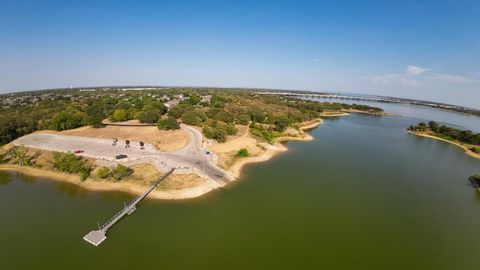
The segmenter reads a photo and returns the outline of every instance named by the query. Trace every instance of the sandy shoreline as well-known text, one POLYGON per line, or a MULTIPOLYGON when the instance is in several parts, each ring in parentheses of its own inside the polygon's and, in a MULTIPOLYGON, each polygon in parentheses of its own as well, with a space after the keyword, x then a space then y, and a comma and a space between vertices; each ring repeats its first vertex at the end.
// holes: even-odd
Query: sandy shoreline
MULTIPOLYGON (((142 184, 137 184, 130 182, 115 182, 90 178, 84 181, 81 180, 79 175, 16 165, 5 164, 0 166, 0 171, 12 171, 27 175, 46 179, 56 181, 66 182, 91 191, 114 191, 130 193, 134 195, 138 195, 144 192, 146 185, 142 184)), ((279 154, 289 149, 281 142, 292 141, 308 141, 313 140, 312 136, 305 132, 299 137, 288 136, 276 138, 275 143, 271 144, 266 143, 260 144, 265 148, 264 152, 257 156, 244 158, 237 160, 228 170, 235 178, 234 182, 240 178, 242 169, 246 164, 264 162, 269 160, 279 154)), ((217 188, 206 181, 203 184, 187 188, 167 190, 153 190, 148 198, 173 200, 180 199, 187 199, 201 196, 217 188)), ((299 129, 302 131, 312 129, 323 123, 322 118, 304 123, 299 129)))
MULTIPOLYGON (((90 178, 84 181, 81 180, 79 175, 53 171, 40 169, 35 168, 8 164, 9 165, 0 165, 0 171, 16 172, 30 176, 42 178, 49 180, 69 183, 91 191, 98 191, 102 192, 109 191, 125 192, 134 195, 139 195, 143 193, 147 186, 142 184, 136 184, 129 182, 98 181, 90 178)), ((215 189, 213 186, 205 182, 205 184, 181 189, 163 190, 155 190, 150 193, 149 198, 158 199, 186 199, 198 197, 215 189)))
MULTIPOLYGON (((281 142, 292 141, 310 141, 314 139, 312 136, 307 133, 306 132, 304 137, 278 137, 273 145, 267 144, 262 144, 266 149, 262 154, 257 156, 251 157, 243 158, 234 163, 228 170, 238 179, 241 175, 242 168, 247 164, 263 162, 267 161, 279 154, 288 150, 288 148, 281 142)), ((301 131, 312 129, 318 126, 323 123, 323 119, 317 119, 317 121, 312 121, 312 123, 308 123, 300 127, 301 131)))
POLYGON ((465 154, 469 155, 471 157, 478 159, 480 159, 480 154, 475 153, 465 146, 456 142, 450 141, 442 138, 427 134, 419 133, 411 131, 408 130, 407 132, 414 135, 422 137, 429 138, 445 142, 449 143, 458 147, 464 150, 465 154))

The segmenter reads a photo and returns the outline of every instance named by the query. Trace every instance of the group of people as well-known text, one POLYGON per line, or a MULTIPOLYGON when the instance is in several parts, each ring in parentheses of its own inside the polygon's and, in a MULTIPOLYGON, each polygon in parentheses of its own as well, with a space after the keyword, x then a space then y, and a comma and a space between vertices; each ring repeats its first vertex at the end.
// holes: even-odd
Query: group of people
MULTIPOLYGON (((144 142, 140 141, 139 143, 141 151, 142 150, 146 149, 145 148, 144 142)), ((125 143, 125 148, 130 148, 130 140, 126 140, 125 143)), ((118 141, 118 138, 114 138, 113 141, 112 146, 116 146, 118 141)))

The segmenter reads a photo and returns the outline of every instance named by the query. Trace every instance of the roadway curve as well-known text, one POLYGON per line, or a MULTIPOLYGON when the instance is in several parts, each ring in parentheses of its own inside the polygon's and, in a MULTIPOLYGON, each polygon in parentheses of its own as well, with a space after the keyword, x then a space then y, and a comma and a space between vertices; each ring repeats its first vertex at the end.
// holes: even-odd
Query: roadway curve
POLYGON ((210 161, 211 157, 202 148, 203 135, 196 129, 182 123, 181 128, 189 134, 190 139, 187 145, 179 149, 169 152, 164 152, 157 150, 152 144, 145 144, 145 149, 140 149, 139 142, 131 141, 131 148, 125 148, 123 142, 119 141, 116 146, 112 146, 112 141, 108 139, 52 134, 32 134, 21 137, 12 142, 14 145, 59 152, 72 152, 78 149, 85 151, 79 155, 86 157, 96 159, 99 164, 105 164, 114 165, 119 163, 131 165, 142 163, 149 163, 155 166, 158 170, 166 172, 172 168, 177 168, 176 173, 183 173, 194 172, 208 177, 211 183, 219 187, 233 180, 233 176, 210 161), (116 160, 114 156, 124 154, 128 156, 126 159, 116 160))

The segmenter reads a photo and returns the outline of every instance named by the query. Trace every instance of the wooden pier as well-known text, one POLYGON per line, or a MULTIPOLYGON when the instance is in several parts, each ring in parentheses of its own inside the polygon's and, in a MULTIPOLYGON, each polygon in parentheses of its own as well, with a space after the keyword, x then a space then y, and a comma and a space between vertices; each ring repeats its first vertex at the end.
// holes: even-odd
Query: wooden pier
POLYGON ((175 169, 173 168, 161 177, 148 189, 141 195, 136 198, 130 203, 125 205, 123 209, 116 213, 110 220, 106 222, 96 230, 90 232, 82 238, 96 247, 101 243, 107 238, 106 234, 108 230, 112 226, 123 217, 128 214, 129 215, 133 213, 136 209, 137 204, 138 204, 152 191, 165 179, 171 174, 172 174, 175 169))

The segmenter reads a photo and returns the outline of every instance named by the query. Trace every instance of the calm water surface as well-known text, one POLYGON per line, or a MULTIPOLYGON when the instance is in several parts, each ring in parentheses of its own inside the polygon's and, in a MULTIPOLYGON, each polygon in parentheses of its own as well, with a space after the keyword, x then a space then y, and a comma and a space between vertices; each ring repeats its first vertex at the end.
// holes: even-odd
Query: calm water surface
POLYGON ((243 179, 221 190, 197 199, 174 202, 148 200, 138 210, 112 228, 106 241, 96 248, 81 240, 84 234, 113 215, 130 196, 122 193, 101 193, 89 192, 70 185, 4 172, 0 177, 0 269, 305 269, 480 269, 480 194, 466 184, 468 175, 480 169, 480 161, 469 157, 453 146, 442 142, 415 137, 405 132, 405 127, 418 121, 412 118, 353 115, 327 121, 311 133, 316 139, 312 142, 288 142, 289 151, 268 162, 247 166, 243 179))

